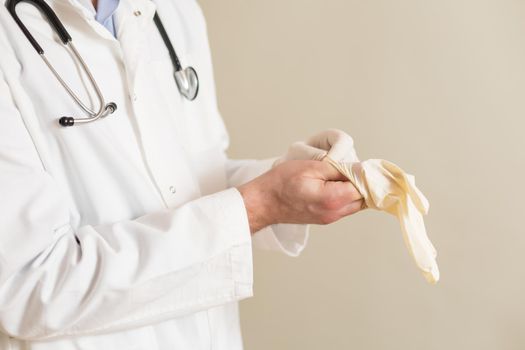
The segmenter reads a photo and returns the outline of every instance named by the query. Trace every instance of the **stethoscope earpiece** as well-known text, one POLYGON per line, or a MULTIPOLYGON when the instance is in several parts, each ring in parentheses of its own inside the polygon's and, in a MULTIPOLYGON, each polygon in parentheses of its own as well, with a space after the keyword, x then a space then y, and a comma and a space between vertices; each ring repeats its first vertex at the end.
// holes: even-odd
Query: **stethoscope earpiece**
POLYGON ((59 123, 60 125, 65 127, 68 126, 73 126, 75 121, 75 118, 71 117, 64 117, 66 116, 59 118, 59 123))
POLYGON ((109 112, 109 113, 105 115, 108 115, 114 113, 117 109, 117 104, 113 102, 110 102, 106 105, 105 110, 109 112))
POLYGON ((85 123, 90 122, 96 120, 100 118, 103 118, 113 113, 117 110, 117 105, 113 102, 109 102, 105 107, 103 113, 99 115, 88 118, 78 118, 68 117, 64 116, 59 119, 59 124, 64 127, 71 126, 75 125, 75 122, 80 123, 85 123))

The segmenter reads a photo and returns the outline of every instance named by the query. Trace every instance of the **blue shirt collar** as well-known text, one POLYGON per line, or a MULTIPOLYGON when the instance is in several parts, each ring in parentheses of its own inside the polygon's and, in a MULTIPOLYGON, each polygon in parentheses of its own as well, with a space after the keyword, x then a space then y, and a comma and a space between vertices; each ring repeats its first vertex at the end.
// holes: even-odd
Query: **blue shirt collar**
POLYGON ((116 31, 113 16, 119 4, 119 0, 97 0, 97 8, 95 18, 96 21, 100 23, 116 38, 116 31))

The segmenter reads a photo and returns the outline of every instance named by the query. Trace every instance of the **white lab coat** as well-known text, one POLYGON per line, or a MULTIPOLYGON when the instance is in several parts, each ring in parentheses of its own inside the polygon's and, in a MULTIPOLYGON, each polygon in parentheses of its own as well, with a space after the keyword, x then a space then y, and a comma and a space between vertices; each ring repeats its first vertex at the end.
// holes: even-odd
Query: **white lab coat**
MULTIPOLYGON (((191 0, 159 0, 154 4, 148 0, 121 0, 116 16, 118 41, 94 19, 94 12, 75 0, 47 0, 69 31, 77 48, 91 69, 106 99, 117 103, 118 109, 113 115, 93 123, 63 128, 56 121, 62 115, 85 116, 56 80, 18 28, 3 5, 0 10, 0 349, 20 350, 121 349, 131 350, 192 349, 242 349, 237 301, 252 295, 252 241, 243 200, 235 186, 245 182, 269 169, 274 158, 259 161, 227 159, 228 136, 217 108, 205 22, 198 5, 191 0), (182 99, 176 87, 168 54, 152 19, 156 7, 182 62, 196 67, 201 82, 199 95, 193 103, 182 99)), ((24 2, 17 7, 19 15, 43 47, 48 58, 84 101, 97 102, 86 78, 79 75, 80 68, 36 9, 24 2)), ((253 241, 263 248, 278 249, 291 256, 299 255, 307 241, 308 225, 281 225, 270 226, 256 234, 253 241)))

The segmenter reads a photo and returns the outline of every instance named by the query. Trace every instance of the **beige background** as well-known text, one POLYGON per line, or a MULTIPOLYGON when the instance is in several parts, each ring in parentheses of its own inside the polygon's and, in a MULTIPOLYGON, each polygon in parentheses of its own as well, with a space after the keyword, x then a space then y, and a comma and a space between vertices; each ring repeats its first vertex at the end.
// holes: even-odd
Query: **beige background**
POLYGON ((361 159, 385 157, 416 175, 418 185, 430 200, 431 210, 426 222, 430 236, 438 250, 442 281, 435 287, 427 285, 413 264, 403 244, 395 218, 376 212, 366 211, 329 226, 313 226, 310 242, 303 254, 295 259, 268 252, 255 253, 255 297, 241 303, 245 346, 248 350, 277 349, 383 349, 496 350, 525 349, 525 252, 524 207, 525 153, 525 1, 405 0, 401 1, 307 0, 199 0, 207 17, 221 110, 231 134, 231 157, 267 157, 283 153, 290 143, 329 127, 341 128, 353 136, 361 159))

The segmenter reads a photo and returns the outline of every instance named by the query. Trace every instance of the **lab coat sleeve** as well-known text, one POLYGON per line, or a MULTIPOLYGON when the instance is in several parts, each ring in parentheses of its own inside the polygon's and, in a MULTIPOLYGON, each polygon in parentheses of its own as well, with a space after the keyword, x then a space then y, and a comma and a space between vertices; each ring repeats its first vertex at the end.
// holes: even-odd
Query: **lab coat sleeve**
POLYGON ((97 226, 87 225, 75 228, 70 225, 69 209, 58 183, 43 167, 4 78, 0 74, 0 331, 16 338, 36 340, 65 336, 94 334, 136 327, 192 313, 251 296, 252 292, 252 251, 248 219, 242 197, 236 188, 230 188, 189 202, 175 209, 162 210, 131 219, 97 226))
MULTIPOLYGON (((272 224, 260 230, 253 235, 252 240, 253 246, 258 249, 276 251, 281 252, 289 256, 296 257, 301 253, 307 244, 309 236, 310 225, 298 224, 272 224)), ((260 160, 250 159, 228 159, 227 163, 227 175, 230 186, 238 186, 247 182, 270 170, 277 157, 260 160)))

